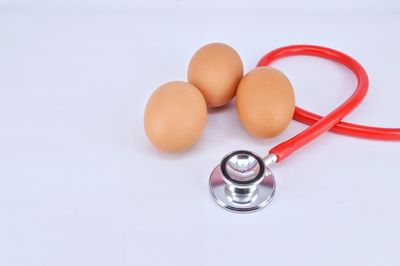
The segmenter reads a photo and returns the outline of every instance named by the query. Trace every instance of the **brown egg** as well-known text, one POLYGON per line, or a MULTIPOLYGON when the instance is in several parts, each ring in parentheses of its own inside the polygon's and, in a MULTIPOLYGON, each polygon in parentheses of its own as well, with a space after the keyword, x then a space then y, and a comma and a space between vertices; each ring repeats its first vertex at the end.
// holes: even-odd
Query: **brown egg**
POLYGON ((207 107, 204 98, 199 90, 191 84, 180 81, 173 81, 160 86, 150 97, 147 104, 144 115, 144 126, 147 135, 152 144, 161 150, 169 152, 175 152, 185 150, 194 144, 200 136, 204 128, 207 118, 207 107))
POLYGON ((295 97, 293 88, 288 78, 279 70, 269 67, 259 67, 246 74, 241 81, 238 87, 236 97, 237 112, 240 120, 245 129, 253 135, 266 138, 278 135, 286 129, 293 116, 295 107, 295 97))
POLYGON ((218 107, 226 104, 234 98, 237 87, 243 75, 243 65, 239 54, 231 47, 225 44, 219 43, 212 43, 206 45, 201 48, 193 55, 188 68, 188 81, 193 84, 202 92, 209 107, 218 107))

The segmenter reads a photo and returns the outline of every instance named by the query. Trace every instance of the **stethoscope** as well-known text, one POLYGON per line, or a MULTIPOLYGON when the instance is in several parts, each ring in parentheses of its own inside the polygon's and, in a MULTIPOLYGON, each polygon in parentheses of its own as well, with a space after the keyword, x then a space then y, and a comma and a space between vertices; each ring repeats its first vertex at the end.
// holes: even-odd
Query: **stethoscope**
POLYGON ((328 130, 336 133, 358 137, 380 140, 400 140, 400 128, 384 128, 365 126, 340 121, 355 108, 364 98, 368 89, 368 76, 361 64, 349 56, 339 51, 324 47, 309 45, 294 45, 276 49, 268 53, 258 62, 257 66, 267 66, 272 62, 283 57, 297 55, 317 56, 338 62, 351 70, 359 81, 354 93, 342 104, 324 117, 318 115, 298 107, 295 108, 294 119, 309 125, 304 131, 272 148, 266 156, 262 157, 252 152, 244 150, 235 151, 225 156, 219 165, 215 167, 210 176, 209 185, 213 199, 225 209, 236 212, 252 212, 266 206, 271 200, 274 194, 276 186, 274 176, 269 167, 274 164, 281 161, 328 130))

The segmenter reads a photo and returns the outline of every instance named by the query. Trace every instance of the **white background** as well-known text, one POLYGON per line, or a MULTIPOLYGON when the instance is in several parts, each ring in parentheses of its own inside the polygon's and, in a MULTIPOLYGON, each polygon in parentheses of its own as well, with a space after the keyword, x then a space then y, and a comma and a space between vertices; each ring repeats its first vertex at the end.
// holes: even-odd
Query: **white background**
MULTIPOLYGON (((399 127, 400 1, 312 1, 185 1, 72 0, 10 1, 0 0, 0 266, 23 265, 51 266, 78 265, 389 265, 400 265, 400 144, 396 142, 370 141, 327 133, 273 168, 277 181, 277 193, 271 204, 255 214, 240 215, 226 212, 212 201, 208 189, 208 175, 226 152, 241 148, 264 154, 269 148, 301 131, 306 126, 294 121, 278 138, 266 140, 253 138, 242 129, 236 115, 233 102, 226 108, 210 112, 206 128, 200 141, 186 153, 172 155, 159 152, 147 142, 142 125, 143 109, 152 91, 165 81, 185 79, 187 64, 195 50, 206 43, 216 41, 229 43, 241 54, 247 72, 253 68, 263 53, 283 45, 305 43, 324 45, 344 51, 359 60, 369 72, 371 84, 366 100, 345 120, 378 126, 399 127)), ((350 95, 356 83, 351 73, 337 64, 314 58, 297 57, 281 60, 273 65, 288 74, 295 88, 298 105, 324 115, 350 95)))

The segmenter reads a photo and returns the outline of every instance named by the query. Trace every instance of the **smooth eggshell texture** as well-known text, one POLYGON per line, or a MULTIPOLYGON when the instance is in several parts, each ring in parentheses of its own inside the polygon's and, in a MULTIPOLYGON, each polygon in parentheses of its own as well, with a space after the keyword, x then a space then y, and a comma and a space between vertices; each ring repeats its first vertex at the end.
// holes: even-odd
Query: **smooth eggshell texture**
POLYGON ((267 138, 276 136, 286 129, 293 116, 295 108, 295 97, 293 88, 288 78, 279 70, 269 67, 259 67, 246 74, 241 81, 238 87, 236 97, 237 113, 242 124, 247 131, 256 136, 267 138))
POLYGON ((218 107, 227 104, 235 95, 237 87, 243 75, 243 65, 239 54, 231 47, 225 44, 219 43, 212 43, 202 47, 193 55, 188 68, 188 81, 193 84, 202 92, 209 107, 218 107))
POLYGON ((161 150, 169 152, 176 152, 184 150, 193 145, 199 138, 205 126, 207 118, 207 106, 203 96, 197 88, 191 84, 179 81, 173 81, 165 84, 159 87, 150 97, 147 104, 144 115, 144 126, 147 135, 152 144, 161 150))

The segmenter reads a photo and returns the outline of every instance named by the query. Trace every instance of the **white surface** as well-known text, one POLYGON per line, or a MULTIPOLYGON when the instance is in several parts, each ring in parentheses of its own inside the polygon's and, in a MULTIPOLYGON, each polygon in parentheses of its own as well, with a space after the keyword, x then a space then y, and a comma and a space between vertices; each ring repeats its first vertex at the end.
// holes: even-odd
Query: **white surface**
MULTIPOLYGON (((251 138, 240 126, 233 105, 210 114, 206 129, 199 143, 185 154, 173 155, 159 153, 147 142, 142 125, 143 109, 149 96, 158 85, 170 80, 185 79, 186 66, 193 52, 203 44, 213 41, 227 42, 238 50, 248 72, 265 52, 283 45, 299 43, 319 44, 339 49, 350 54, 364 64, 371 77, 370 92, 363 103, 345 120, 374 125, 400 127, 399 108, 400 17, 398 1, 338 1, 328 4, 321 1, 276 1, 268 6, 264 0, 243 5, 244 1, 205 1, 198 3, 187 1, 142 2, 118 1, 2 1, 0 7, 0 266, 23 265, 286 265, 400 265, 400 259, 400 156, 400 143, 363 140, 328 133, 273 168, 277 181, 277 193, 271 204, 264 210, 250 215, 237 215, 222 210, 209 198, 208 175, 224 154, 241 147, 263 154, 274 145, 301 131, 305 126, 295 122, 277 139, 265 140, 251 138)), ((273 65, 286 72, 296 88, 298 105, 324 114, 349 96, 355 85, 355 80, 349 72, 338 65, 318 59, 301 57, 279 61, 273 65)))

